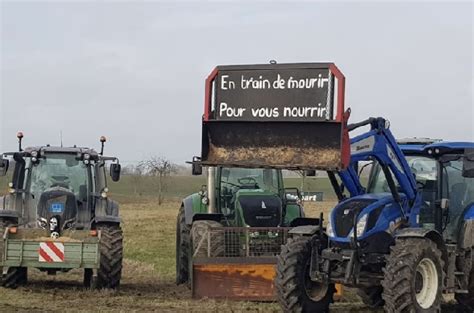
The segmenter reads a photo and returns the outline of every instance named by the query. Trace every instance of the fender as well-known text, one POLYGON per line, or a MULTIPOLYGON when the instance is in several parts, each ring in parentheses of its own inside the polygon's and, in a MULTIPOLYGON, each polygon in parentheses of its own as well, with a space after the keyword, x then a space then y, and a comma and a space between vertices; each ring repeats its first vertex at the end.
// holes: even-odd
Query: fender
POLYGON ((9 210, 10 196, 8 195, 6 196, 0 196, 0 218, 12 219, 17 221, 21 217, 20 216, 19 212, 13 210, 9 210))
POLYGON ((460 230, 458 244, 460 249, 467 249, 474 248, 474 218, 472 218, 464 221, 460 230))
POLYGON ((395 238, 426 238, 431 240, 436 243, 437 247, 441 251, 443 260, 445 265, 445 271, 449 263, 447 248, 444 241, 443 237, 437 231, 428 229, 418 228, 403 228, 395 233, 395 238))
POLYGON ((193 202, 192 195, 190 195, 183 200, 182 205, 184 209, 185 215, 185 221, 186 225, 191 225, 193 220, 194 213, 193 206, 193 202))
POLYGON ((215 221, 220 223, 222 220, 224 215, 221 213, 194 213, 192 221, 195 222, 193 221, 206 220, 210 220, 215 221))
POLYGON ((97 200, 95 210, 95 217, 94 219, 96 223, 112 223, 121 224, 121 219, 119 216, 119 205, 116 201, 106 198, 108 199, 101 199, 97 200))
POLYGON ((307 236, 311 236, 317 233, 318 232, 320 227, 317 225, 302 225, 304 226, 299 226, 295 227, 289 231, 289 234, 293 234, 307 236))
POLYGON ((294 219, 293 219, 290 224, 290 227, 304 226, 307 225, 319 225, 320 223, 320 219, 318 218, 313 218, 299 217, 294 219))
POLYGON ((473 202, 465 206, 467 207, 463 210, 462 217, 463 217, 459 224, 460 225, 458 233, 458 244, 459 248, 463 249, 467 249, 474 248, 474 202, 473 202))

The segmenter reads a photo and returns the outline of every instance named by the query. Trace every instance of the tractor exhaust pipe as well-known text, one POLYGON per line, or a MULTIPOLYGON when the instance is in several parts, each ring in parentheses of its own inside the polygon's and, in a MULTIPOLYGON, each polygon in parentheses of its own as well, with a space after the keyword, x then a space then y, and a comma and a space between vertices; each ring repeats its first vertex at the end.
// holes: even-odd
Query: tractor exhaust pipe
POLYGON ((215 177, 215 172, 216 168, 214 167, 208 167, 208 181, 207 185, 208 191, 208 197, 209 201, 208 206, 208 213, 216 213, 216 209, 215 205, 216 199, 215 190, 216 192, 215 177))

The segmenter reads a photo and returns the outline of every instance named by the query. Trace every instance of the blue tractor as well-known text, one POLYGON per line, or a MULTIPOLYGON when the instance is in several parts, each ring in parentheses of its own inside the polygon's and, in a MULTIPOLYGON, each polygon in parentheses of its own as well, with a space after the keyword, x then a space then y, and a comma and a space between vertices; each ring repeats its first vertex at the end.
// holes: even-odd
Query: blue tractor
POLYGON ((349 131, 370 124, 370 131, 351 139, 351 164, 346 170, 328 171, 328 176, 340 201, 332 211, 325 228, 315 225, 299 226, 291 230, 293 237, 289 239, 278 258, 276 284, 278 300, 285 312, 327 312, 332 301, 336 283, 356 288, 364 302, 373 307, 382 306, 386 312, 440 312, 442 294, 453 294, 460 304, 472 313, 474 308, 474 143, 426 142, 412 142, 399 145, 389 130, 387 121, 382 118, 371 118, 363 122, 347 126, 349 131), (358 176, 358 164, 372 164, 368 185, 364 186, 358 176))

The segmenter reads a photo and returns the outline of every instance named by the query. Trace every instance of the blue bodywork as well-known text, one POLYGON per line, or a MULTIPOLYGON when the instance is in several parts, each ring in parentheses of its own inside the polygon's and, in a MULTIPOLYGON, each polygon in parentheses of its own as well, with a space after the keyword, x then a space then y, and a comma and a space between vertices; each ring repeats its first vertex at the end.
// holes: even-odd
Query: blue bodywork
MULTIPOLYGON (((406 160, 395 139, 389 129, 385 127, 385 119, 379 118, 371 120, 371 131, 351 139, 351 164, 357 164, 361 161, 369 161, 376 159, 381 166, 385 166, 392 174, 399 188, 395 197, 393 193, 368 194, 359 182, 359 178, 353 166, 342 172, 338 173, 343 184, 350 193, 350 198, 342 201, 332 210, 329 223, 336 226, 336 216, 346 215, 359 221, 364 218, 368 218, 375 210, 379 210, 376 221, 367 229, 357 238, 362 240, 378 232, 388 232, 391 225, 402 220, 407 220, 412 228, 417 226, 416 217, 421 206, 421 198, 417 191, 416 181, 406 160), (362 206, 354 216, 349 214, 353 203, 362 203, 362 206)), ((351 242, 354 235, 354 228, 345 236, 337 236, 335 231, 328 234, 330 240, 345 243, 351 242)))
MULTIPOLYGON (((381 124, 382 120, 377 123, 373 122, 370 131, 354 138, 351 141, 351 164, 356 164, 361 161, 369 161, 375 159, 382 165, 386 165, 390 170, 399 188, 399 201, 396 201, 392 193, 368 194, 361 185, 356 171, 353 166, 342 172, 338 173, 341 180, 350 193, 350 198, 343 200, 334 208, 329 219, 330 225, 336 225, 336 218, 341 214, 340 210, 345 210, 353 203, 360 201, 366 201, 367 205, 358 212, 356 218, 358 222, 367 215, 379 210, 376 221, 367 226, 361 235, 357 236, 357 240, 363 240, 379 232, 392 233, 399 222, 406 220, 409 227, 419 227, 417 220, 422 204, 421 196, 417 189, 416 181, 406 160, 405 155, 414 155, 427 156, 447 154, 462 154, 465 149, 474 149, 474 142, 438 142, 427 144, 406 144, 398 145, 390 131, 381 124)), ((337 236, 335 230, 327 234, 331 242, 350 243, 354 237, 354 229, 346 236, 337 236)), ((474 219, 474 203, 464 212, 464 220, 474 219)))

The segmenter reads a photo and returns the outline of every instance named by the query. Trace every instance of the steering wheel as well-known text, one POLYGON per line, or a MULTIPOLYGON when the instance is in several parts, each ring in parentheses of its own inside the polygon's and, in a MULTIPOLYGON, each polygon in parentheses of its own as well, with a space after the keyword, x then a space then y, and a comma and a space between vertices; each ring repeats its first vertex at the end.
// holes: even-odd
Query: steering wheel
POLYGON ((243 178, 239 178, 238 181, 241 185, 258 185, 258 182, 254 179, 256 178, 250 177, 241 177, 243 178))
POLYGON ((221 181, 221 183, 229 184, 230 185, 236 187, 240 187, 240 185, 236 184, 226 181, 221 181))

